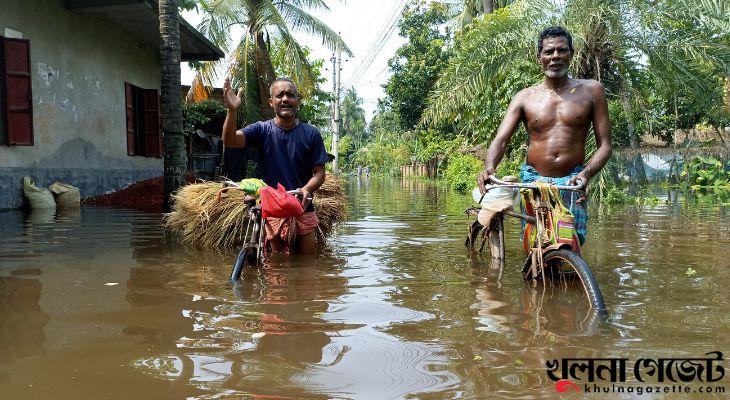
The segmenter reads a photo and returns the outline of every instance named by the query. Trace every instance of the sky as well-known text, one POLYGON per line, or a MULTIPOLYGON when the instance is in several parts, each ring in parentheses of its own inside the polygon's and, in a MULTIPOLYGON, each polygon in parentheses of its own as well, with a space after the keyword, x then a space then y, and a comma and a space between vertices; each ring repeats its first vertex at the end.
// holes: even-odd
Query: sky
MULTIPOLYGON (((341 70, 342 94, 348 88, 354 86, 359 96, 364 100, 363 107, 366 112, 366 117, 369 122, 376 108, 378 99, 384 97, 383 85, 390 75, 386 62, 395 55, 396 50, 407 41, 398 35, 397 21, 407 0, 326 0, 330 9, 310 11, 311 14, 339 33, 354 55, 349 57, 343 54, 341 70)), ((323 71, 327 81, 321 89, 332 92, 332 51, 323 47, 321 41, 304 33, 294 32, 302 45, 311 48, 311 59, 324 59, 327 70, 323 71)), ((182 63, 182 84, 190 85, 195 73, 187 67, 187 63, 182 63)), ((183 12, 183 17, 195 27, 202 18, 194 12, 183 12)), ((223 77, 215 83, 215 87, 222 87, 223 77)))

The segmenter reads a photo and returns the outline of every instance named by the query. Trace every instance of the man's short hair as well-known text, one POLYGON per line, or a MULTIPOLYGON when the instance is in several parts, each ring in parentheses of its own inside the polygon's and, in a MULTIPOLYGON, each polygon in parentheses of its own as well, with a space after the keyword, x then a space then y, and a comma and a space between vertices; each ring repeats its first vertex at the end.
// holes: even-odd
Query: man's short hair
POLYGON ((299 96, 298 89, 297 85, 289 78, 283 77, 279 78, 276 78, 271 84, 269 88, 270 96, 273 97, 273 92, 272 94, 273 87, 276 83, 281 82, 286 82, 291 83, 294 87, 296 91, 297 97, 299 96))
POLYGON ((573 47, 572 36, 567 30, 560 26, 551 26, 546 28, 542 31, 538 40, 537 50, 538 55, 541 54, 543 47, 543 40, 549 38, 561 37, 565 37, 568 43, 569 49, 572 54, 574 52, 573 47))

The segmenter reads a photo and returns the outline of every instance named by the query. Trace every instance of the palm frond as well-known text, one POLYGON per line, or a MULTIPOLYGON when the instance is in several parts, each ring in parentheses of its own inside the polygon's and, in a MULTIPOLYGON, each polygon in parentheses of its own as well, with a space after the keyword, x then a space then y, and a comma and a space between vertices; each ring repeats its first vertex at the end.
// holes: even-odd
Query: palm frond
POLYGON ((283 22, 288 22, 294 30, 305 32, 321 39, 324 46, 331 50, 341 50, 348 55, 352 57, 352 52, 340 36, 328 26, 320 20, 303 10, 303 9, 292 4, 281 2, 275 7, 282 19, 282 25, 287 26, 283 22))
POLYGON ((261 99, 259 94, 257 80, 252 78, 257 77, 254 57, 255 45, 250 35, 245 35, 231 56, 228 65, 227 74, 231 79, 231 84, 235 91, 238 88, 244 88, 242 100, 242 105, 239 110, 239 116, 244 123, 249 123, 259 120, 261 116, 261 105, 262 101, 267 101, 261 99))
POLYGON ((289 4, 298 8, 302 9, 317 10, 321 10, 328 11, 329 7, 324 0, 280 0, 271 2, 278 8, 281 4, 289 4))
POLYGON ((197 29, 213 43, 225 52, 230 50, 231 43, 235 43, 230 36, 232 27, 238 25, 243 26, 247 26, 250 15, 249 9, 246 6, 249 1, 231 0, 220 0, 218 1, 201 3, 201 8, 203 12, 203 18, 197 29))
POLYGON ((730 32, 730 4, 725 0, 695 0, 693 1, 675 1, 670 3, 669 9, 679 17, 685 19, 694 19, 698 24, 699 29, 711 32, 719 33, 726 38, 730 32))
MULTIPOLYGON (((493 92, 495 87, 505 80, 515 65, 525 59, 534 59, 533 30, 540 17, 519 2, 503 8, 471 25, 456 39, 459 44, 440 77, 429 99, 429 104, 422 117, 422 123, 436 125, 455 121, 461 110, 467 108, 473 99, 493 92)), ((535 0, 533 1, 542 3, 543 9, 552 3, 535 0)))
POLYGON ((303 97, 309 97, 316 87, 317 83, 316 78, 308 61, 304 50, 287 30, 279 30, 279 36, 273 46, 275 54, 274 58, 280 60, 279 65, 285 75, 294 81, 303 97))

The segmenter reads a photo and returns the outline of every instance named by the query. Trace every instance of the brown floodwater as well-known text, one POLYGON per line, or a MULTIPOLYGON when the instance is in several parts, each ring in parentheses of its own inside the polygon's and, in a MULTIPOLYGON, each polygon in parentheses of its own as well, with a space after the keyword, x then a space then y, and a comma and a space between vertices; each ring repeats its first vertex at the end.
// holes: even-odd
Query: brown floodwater
MULTIPOLYGON (((705 352, 730 350, 730 307, 727 284, 730 280, 730 229, 727 206, 681 199, 669 205, 617 207, 591 216, 584 254, 600 285, 609 311, 608 319, 594 318, 549 292, 523 282, 520 270, 523 261, 517 221, 507 220, 507 261, 502 269, 491 263, 488 255, 469 254, 463 246, 468 218, 463 214, 471 200, 425 182, 373 179, 347 182, 349 217, 329 242, 329 250, 318 256, 273 256, 266 268, 246 271, 242 283, 234 285, 227 280, 237 250, 221 252, 191 248, 164 234, 160 215, 88 206, 73 214, 0 212, 0 397, 4 399, 125 399, 330 398, 382 399, 401 398, 555 398, 555 384, 546 373, 546 361, 565 358, 626 358, 632 362, 641 358, 705 357, 705 352)), ((631 394, 607 394, 605 398, 634 398, 631 394)))

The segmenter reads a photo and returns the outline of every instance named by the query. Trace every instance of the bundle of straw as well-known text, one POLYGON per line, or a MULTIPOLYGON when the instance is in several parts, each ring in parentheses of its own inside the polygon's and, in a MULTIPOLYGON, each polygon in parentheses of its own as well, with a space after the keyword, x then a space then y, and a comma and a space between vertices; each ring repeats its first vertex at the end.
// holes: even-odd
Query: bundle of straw
POLYGON ((165 216, 166 228, 180 233, 184 242, 198 246, 207 247, 231 247, 241 243, 244 238, 246 223, 246 218, 249 205, 243 202, 244 192, 237 190, 230 190, 221 195, 220 199, 217 199, 217 195, 224 186, 221 182, 201 182, 185 186, 176 193, 172 212, 165 216))
POLYGON ((345 197, 341 180, 337 177, 328 173, 323 184, 316 192, 313 203, 315 210, 319 220, 319 228, 324 236, 328 236, 332 231, 335 225, 346 217, 346 210, 345 197))
MULTIPOLYGON (((184 186, 174 197, 173 211, 165 216, 166 228, 180 233, 183 242, 202 247, 225 248, 239 246, 243 243, 248 215, 248 205, 243 201, 244 193, 239 190, 227 190, 218 199, 218 194, 224 186, 221 182, 201 182, 184 186)), ((344 194, 340 180, 331 174, 327 174, 324 184, 315 194, 314 207, 319 219, 319 228, 324 236, 330 235, 335 225, 346 217, 344 194)))

